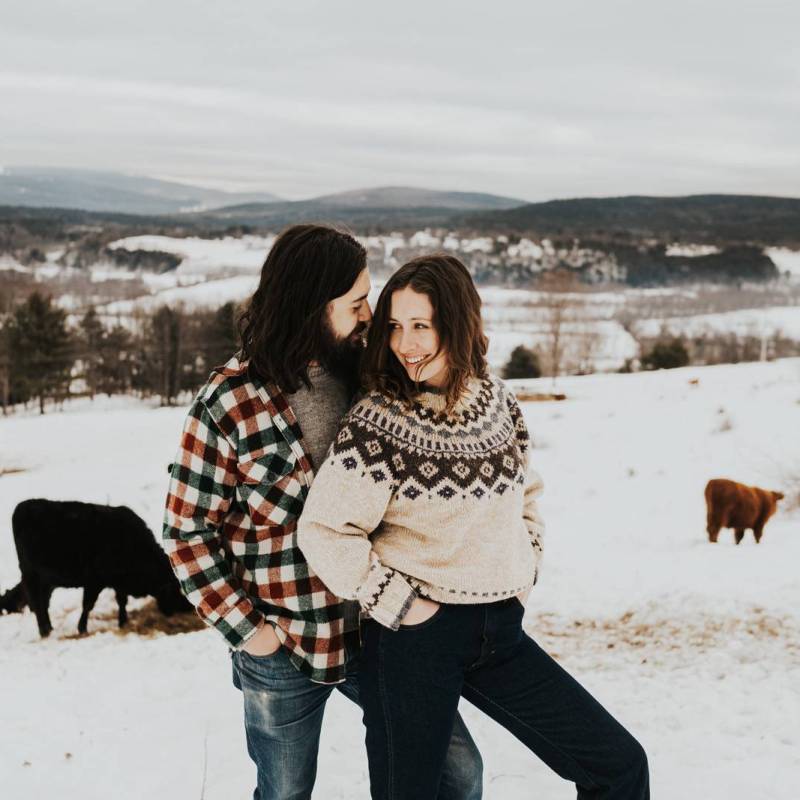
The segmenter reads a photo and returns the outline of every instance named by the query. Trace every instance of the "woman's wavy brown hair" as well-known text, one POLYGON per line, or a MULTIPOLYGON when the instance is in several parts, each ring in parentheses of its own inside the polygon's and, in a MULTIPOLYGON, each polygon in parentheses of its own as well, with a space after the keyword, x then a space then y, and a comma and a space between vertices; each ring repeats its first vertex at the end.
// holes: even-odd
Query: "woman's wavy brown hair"
POLYGON ((447 410, 451 411, 472 377, 486 378, 488 340, 484 334, 481 313, 481 300, 467 268, 456 258, 447 254, 432 254, 417 258, 407 263, 392 275, 382 290, 374 312, 366 350, 362 363, 361 380, 365 389, 380 392, 388 397, 410 405, 421 390, 420 384, 410 378, 389 347, 390 333, 391 301, 394 293, 407 287, 428 297, 433 308, 433 325, 439 339, 439 349, 433 357, 444 351, 449 374, 442 390, 446 397, 447 410))
POLYGON ((348 292, 367 265, 365 249, 350 233, 326 225, 302 224, 289 227, 278 236, 263 264, 259 286, 238 320, 242 356, 249 359, 249 368, 260 380, 275 382, 285 392, 295 392, 302 383, 310 388, 307 368, 310 361, 318 357, 323 349, 328 302, 348 292))

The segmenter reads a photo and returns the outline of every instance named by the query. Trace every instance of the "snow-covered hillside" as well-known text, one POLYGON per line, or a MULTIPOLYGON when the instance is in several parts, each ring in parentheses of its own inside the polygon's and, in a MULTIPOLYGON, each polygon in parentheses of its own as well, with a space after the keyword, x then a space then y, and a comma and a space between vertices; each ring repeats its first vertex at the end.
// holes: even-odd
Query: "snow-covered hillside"
MULTIPOLYGON (((527 607, 526 628, 639 737, 650 756, 654 797, 681 800, 795 800, 800 761, 800 517, 782 511, 768 524, 763 542, 756 547, 750 533, 738 548, 727 531, 716 546, 706 542, 703 491, 707 479, 721 475, 785 491, 800 489, 800 359, 771 363, 566 379, 558 384, 568 400, 522 405, 534 439, 533 461, 547 482, 542 508, 548 524, 545 569, 527 607)), ((13 800, 46 795, 75 800, 183 800, 210 799, 249 796, 253 779, 241 722, 241 697, 231 686, 226 649, 213 631, 117 635, 113 598, 105 592, 89 622, 89 637, 75 638, 81 593, 61 588, 52 597, 53 636, 40 642, 32 614, 0 617, 0 704, 6 733, 0 745, 1 796, 13 800)), ((0 471, 23 470, 0 476, 0 587, 7 588, 19 579, 10 531, 10 514, 17 502, 33 496, 128 504, 158 532, 166 484, 166 467, 173 455, 185 409, 153 409, 129 399, 77 401, 61 413, 0 418, 0 471)), ((464 703, 462 708, 485 758, 485 800, 553 799, 574 796, 574 791, 527 753, 512 737, 464 703)), ((369 796, 359 711, 335 693, 327 710, 316 795, 320 800, 362 800, 369 796)), ((145 628, 149 604, 134 602, 133 625, 145 628)), ((517 389, 549 390, 549 381, 517 383, 517 389)))
POLYGON ((226 237, 218 239, 205 239, 197 237, 181 238, 157 235, 144 235, 117 240, 108 246, 112 249, 158 251, 171 253, 183 258, 176 271, 179 274, 210 274, 231 271, 259 272, 266 254, 271 248, 276 236, 258 236, 226 237))
POLYGON ((258 285, 258 275, 240 275, 234 277, 211 279, 194 283, 190 285, 170 285, 152 294, 130 300, 115 301, 101 307, 101 313, 109 317, 116 317, 132 314, 135 310, 150 312, 165 305, 180 307, 188 311, 207 308, 214 309, 228 302, 240 303, 254 292, 258 285))

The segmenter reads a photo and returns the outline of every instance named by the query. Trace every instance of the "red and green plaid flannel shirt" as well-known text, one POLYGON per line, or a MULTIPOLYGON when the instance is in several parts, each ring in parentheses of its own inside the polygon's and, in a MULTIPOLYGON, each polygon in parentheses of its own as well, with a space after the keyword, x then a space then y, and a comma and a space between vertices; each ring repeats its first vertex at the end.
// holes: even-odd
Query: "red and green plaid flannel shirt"
POLYGON ((316 682, 333 683, 344 679, 345 658, 344 605, 313 573, 297 545, 296 525, 314 474, 311 461, 303 445, 301 430, 285 396, 275 384, 264 384, 248 373, 247 363, 236 358, 214 371, 191 405, 172 469, 163 530, 164 545, 183 590, 205 622, 220 631, 231 648, 238 649, 253 635, 264 617, 273 624, 294 665, 316 682))

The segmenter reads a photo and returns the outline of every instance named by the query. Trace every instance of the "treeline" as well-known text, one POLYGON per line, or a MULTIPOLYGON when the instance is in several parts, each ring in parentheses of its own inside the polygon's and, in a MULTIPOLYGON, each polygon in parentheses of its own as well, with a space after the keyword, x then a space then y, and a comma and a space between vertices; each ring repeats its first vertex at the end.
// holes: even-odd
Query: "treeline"
POLYGON ((645 369, 657 369, 684 366, 705 366, 763 361, 800 356, 800 342, 779 332, 764 336, 707 331, 695 336, 673 335, 665 331, 655 337, 640 338, 639 343, 642 350, 641 367, 645 369))
MULTIPOLYGON (((772 260, 760 247, 741 245, 728 247, 717 253, 691 257, 667 255, 665 244, 660 243, 649 247, 616 244, 607 246, 608 250, 625 269, 625 283, 635 287, 658 286, 682 283, 732 283, 752 281, 761 282, 778 278, 779 272, 772 260)), ((593 243, 583 243, 588 247, 593 243)))
POLYGON ((5 413, 15 405, 37 402, 42 414, 47 400, 62 401, 70 397, 123 394, 133 394, 143 397, 158 396, 163 405, 171 405, 182 391, 195 391, 207 377, 212 367, 225 362, 237 349, 236 306, 229 302, 215 311, 187 311, 166 306, 112 325, 105 324, 93 306, 73 325, 69 326, 66 312, 54 304, 49 296, 35 292, 9 314, 0 328, 0 402, 5 413))
MULTIPOLYGON (((779 333, 766 337, 710 332, 694 337, 674 335, 666 331, 657 336, 639 339, 640 357, 626 359, 617 371, 623 373, 679 368, 689 366, 704 366, 753 362, 800 356, 800 343, 779 333)), ((509 379, 532 379, 545 376, 558 377, 559 373, 551 366, 553 362, 547 358, 548 342, 542 342, 539 346, 529 347, 522 345, 516 346, 501 371, 503 377, 509 379)), ((563 370, 562 374, 588 374, 579 362, 564 359, 566 363, 559 365, 563 370)))
POLYGON ((134 250, 130 251, 122 248, 111 248, 104 245, 101 240, 90 239, 66 250, 58 260, 59 265, 80 269, 84 269, 99 263, 106 263, 122 269, 133 271, 139 270, 158 273, 168 272, 175 269, 182 262, 182 257, 171 253, 155 250, 134 250))

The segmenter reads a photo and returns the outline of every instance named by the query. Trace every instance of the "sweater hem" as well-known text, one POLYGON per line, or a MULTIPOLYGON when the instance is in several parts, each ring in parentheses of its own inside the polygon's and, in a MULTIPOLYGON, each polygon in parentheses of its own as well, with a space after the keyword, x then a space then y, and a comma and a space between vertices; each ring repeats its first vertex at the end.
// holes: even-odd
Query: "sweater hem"
POLYGON ((422 596, 433 601, 446 604, 476 604, 496 602, 515 596, 532 588, 535 582, 535 576, 531 576, 528 580, 515 587, 499 589, 467 589, 438 586, 412 578, 407 578, 410 585, 422 596))

